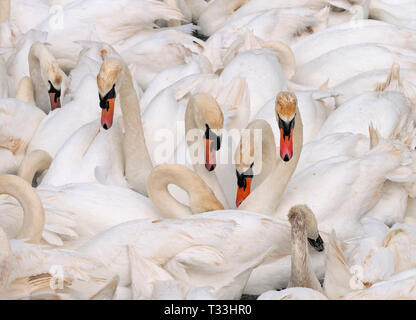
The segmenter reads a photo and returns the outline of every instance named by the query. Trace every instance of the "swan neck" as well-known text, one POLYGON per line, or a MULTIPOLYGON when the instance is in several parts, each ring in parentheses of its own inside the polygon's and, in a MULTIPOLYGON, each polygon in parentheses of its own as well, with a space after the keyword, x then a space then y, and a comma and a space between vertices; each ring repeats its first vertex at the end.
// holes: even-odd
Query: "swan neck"
POLYGON ((26 103, 34 105, 36 104, 35 101, 33 89, 33 85, 30 78, 29 77, 25 77, 20 80, 18 88, 16 95, 16 98, 26 103))
POLYGON ((122 81, 120 88, 120 103, 123 116, 123 120, 125 132, 123 145, 126 163, 125 170, 126 178, 133 189, 142 194, 147 196, 146 184, 149 175, 153 167, 152 163, 145 141, 143 126, 142 127, 141 111, 138 98, 133 85, 133 81, 128 68, 124 65, 122 81))
POLYGON ((298 224, 292 225, 291 234, 292 245, 291 260, 291 279, 288 287, 304 287, 313 289, 322 292, 322 289, 318 280, 313 270, 309 255, 308 246, 306 226, 306 220, 300 225, 298 224))
POLYGON ((4 175, 0 175, 0 194, 7 194, 15 198, 23 208, 24 216, 23 221, 23 225, 17 238, 28 239, 32 242, 40 242, 45 222, 44 210, 40 198, 30 184, 21 178, 16 176, 2 174, 4 175))
POLYGON ((147 186, 149 197, 162 214, 168 218, 180 218, 203 212, 224 209, 218 201, 212 191, 199 176, 187 168, 180 165, 172 164, 159 166, 155 168, 149 177, 147 186), (175 199, 168 190, 168 186, 173 184, 187 192, 190 200, 190 207, 186 206, 175 199))
POLYGON ((22 178, 30 184, 32 184, 34 178, 37 173, 41 173, 49 168, 52 161, 52 157, 45 151, 41 150, 35 150, 26 155, 19 168, 18 172, 18 176, 22 178))
POLYGON ((10 0, 0 0, 0 24, 1 24, 10 20, 10 0))

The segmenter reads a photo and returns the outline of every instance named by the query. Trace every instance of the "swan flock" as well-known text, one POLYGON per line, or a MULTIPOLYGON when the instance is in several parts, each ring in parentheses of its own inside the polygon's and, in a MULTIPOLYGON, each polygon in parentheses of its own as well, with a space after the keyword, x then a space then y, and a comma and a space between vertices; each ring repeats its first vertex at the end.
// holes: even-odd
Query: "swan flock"
POLYGON ((407 0, 0 0, 0 299, 49 300, 97 299, 102 300, 241 300, 416 299, 416 1, 407 0))

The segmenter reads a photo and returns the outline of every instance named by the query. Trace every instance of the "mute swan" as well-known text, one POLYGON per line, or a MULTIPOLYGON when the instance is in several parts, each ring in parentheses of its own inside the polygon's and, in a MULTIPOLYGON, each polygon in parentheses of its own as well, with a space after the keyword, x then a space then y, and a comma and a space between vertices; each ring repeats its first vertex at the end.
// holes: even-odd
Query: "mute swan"
POLYGON ((330 51, 302 65, 297 65, 297 72, 291 80, 297 83, 318 88, 324 83, 328 81, 328 86, 332 87, 337 85, 351 77, 355 76, 360 73, 377 69, 381 69, 391 65, 395 62, 399 64, 403 68, 414 68, 416 63, 416 54, 411 50, 389 45, 381 44, 367 44, 365 43, 346 46, 330 51))
POLYGON ((335 98, 337 107, 339 106, 348 100, 366 91, 381 91, 379 90, 388 91, 397 91, 402 92, 413 104, 416 100, 416 72, 411 69, 401 69, 399 65, 395 63, 391 67, 390 69, 384 69, 371 71, 362 73, 343 82, 333 88, 333 91, 337 93, 335 98))
POLYGON ((274 10, 257 12, 243 17, 237 20, 233 19, 213 34, 206 42, 204 53, 210 60, 213 64, 215 68, 220 69, 224 67, 231 51, 236 50, 240 51, 258 48, 253 46, 258 41, 274 41, 278 40, 288 44, 294 42, 299 38, 308 34, 311 29, 318 30, 325 26, 328 10, 325 9, 317 13, 311 10, 293 9, 274 10), (246 36, 251 35, 251 39, 246 36))
POLYGON ((288 214, 288 219, 291 225, 291 239, 292 243, 291 262, 291 278, 287 289, 280 291, 270 291, 261 295, 257 300, 276 300, 299 299, 323 299, 327 299, 323 294, 323 290, 319 281, 314 273, 311 263, 308 251, 308 242, 316 250, 320 252, 324 250, 324 244, 322 239, 319 234, 315 217, 312 211, 306 205, 299 205, 291 208, 288 214))
MULTIPOLYGON (((50 287, 54 274, 54 265, 61 269, 60 280, 61 290, 70 288, 71 294, 86 298, 99 292, 110 291, 112 297, 117 286, 118 280, 114 274, 110 273, 97 262, 76 252, 46 249, 41 246, 29 243, 22 240, 13 240, 9 242, 2 228, 0 228, 0 237, 2 252, 0 264, 2 268, 0 280, 0 296, 4 299, 20 299, 29 296, 33 293, 39 293, 45 290, 54 290, 50 287), (84 284, 88 280, 88 289, 84 284)), ((15 176, 2 175, 0 179, 0 192, 16 197, 24 209, 23 225, 17 237, 35 243, 40 240, 45 222, 43 209, 39 198, 28 183, 15 176)))
POLYGON ((198 287, 209 286, 215 288, 211 292, 216 299, 237 299, 241 297, 244 287, 252 269, 271 255, 291 250, 284 245, 283 239, 289 239, 289 229, 286 223, 278 222, 263 216, 241 211, 216 211, 218 212, 205 213, 182 219, 150 220, 144 220, 134 221, 117 226, 100 234, 81 247, 78 251, 96 258, 119 275, 120 279, 119 289, 130 288, 135 299, 151 299, 155 281, 177 280, 185 284, 198 287), (157 237, 157 241, 152 241, 153 237, 157 237), (164 242, 169 241, 169 246, 164 242))
MULTIPOLYGON (((415 279, 415 269, 410 269, 396 273, 388 277, 383 281, 379 281, 373 284, 361 283, 362 272, 354 273, 354 270, 358 270, 359 265, 352 269, 350 268, 349 263, 345 255, 345 243, 339 241, 333 232, 330 238, 329 242, 326 262, 327 266, 327 270, 324 283, 324 289, 329 298, 334 299, 345 299, 349 300, 354 299, 414 299, 415 296, 413 291, 415 279)), ((383 264, 379 262, 378 266, 382 268, 383 264)), ((369 257, 372 255, 371 250, 369 257)), ((363 267, 366 265, 360 265, 363 267)))
POLYGON ((68 80, 66 75, 59 67, 58 63, 49 50, 43 43, 35 42, 31 47, 29 54, 29 67, 30 75, 35 91, 35 98, 37 106, 47 113, 61 107, 61 95, 64 96, 68 84, 68 80))
MULTIPOLYGON (((297 96, 299 110, 302 115, 303 131, 303 144, 305 145, 309 142, 314 141, 320 129, 335 108, 335 100, 338 95, 338 93, 330 91, 316 91, 294 90, 293 93, 297 96)), ((254 118, 266 120, 270 125, 273 131, 276 141, 276 145, 280 146, 280 131, 274 119, 275 117, 275 99, 273 98, 266 103, 255 116, 254 118)))
POLYGON ((370 3, 369 12, 370 18, 380 20, 399 25, 405 27, 409 27, 416 30, 416 24, 414 21, 414 17, 416 13, 416 7, 415 3, 409 0, 398 1, 390 2, 390 3, 384 0, 372 0, 370 3))
MULTIPOLYGON (((74 58, 81 51, 81 47, 75 42, 79 40, 97 40, 104 41, 112 45, 118 41, 126 39, 133 36, 143 30, 153 28, 155 20, 160 19, 171 20, 169 19, 185 20, 180 11, 160 1, 149 0, 125 0, 115 3, 110 0, 95 0, 81 1, 77 0, 65 5, 57 17, 53 13, 35 28, 42 31, 48 32, 48 37, 47 41, 52 44, 52 52, 56 58, 65 61, 68 66, 75 64, 74 58), (129 11, 124 9, 129 7, 129 11)), ((116 50, 121 49, 116 46, 116 50)))
MULTIPOLYGON (((225 68, 222 72, 220 78, 224 84, 230 83, 236 76, 245 78, 250 94, 250 120, 254 119, 254 117, 263 105, 272 98, 275 93, 285 89, 286 85, 285 70, 280 64, 274 52, 269 49, 257 49, 243 52, 236 56, 225 68)), ((275 42, 276 46, 284 44, 275 42)))
POLYGON ((8 197, 2 198, 0 207, 2 214, 0 219, 1 228, 11 237, 30 237, 37 242, 42 240, 49 244, 56 245, 62 245, 61 237, 71 236, 69 237, 77 236, 72 229, 74 222, 70 214, 65 209, 61 210, 48 206, 42 203, 37 193, 32 189, 30 184, 17 176, 1 175, 2 190, 1 193, 9 194, 12 198, 8 197))
POLYGON ((380 21, 363 19, 349 22, 322 30, 293 43, 291 47, 295 56, 296 63, 300 66, 324 54, 341 47, 363 43, 376 43, 396 46, 409 49, 415 49, 413 42, 416 37, 416 31, 400 27, 380 21))
POLYGON ((301 153, 303 136, 303 126, 301 116, 298 107, 297 98, 293 93, 287 92, 281 92, 277 95, 275 104, 276 120, 279 124, 280 134, 280 160, 261 185, 257 186, 257 188, 247 196, 243 185, 239 185, 239 189, 237 193, 237 199, 242 202, 238 209, 268 214, 272 214, 279 204, 281 200, 287 184, 295 169, 301 153), (276 181, 280 181, 277 188, 276 181))
POLYGON ((30 76, 29 63, 28 59, 29 53, 31 48, 34 43, 39 42, 43 43, 46 41, 47 35, 46 33, 35 30, 31 30, 19 37, 16 44, 13 48, 7 60, 7 73, 9 81, 9 97, 15 97, 19 82, 22 78, 30 76))
MULTIPOLYGON (((38 127, 41 122, 46 116, 44 112, 35 106, 16 99, 0 99, 0 111, 2 115, 0 121, 0 148, 1 158, 0 173, 16 173, 18 168, 26 153, 28 146, 38 127)), ((23 86, 28 85, 27 81, 22 83, 23 86)))
POLYGON ((337 108, 336 110, 331 113, 318 132, 316 138, 319 139, 331 134, 339 132, 345 132, 360 133, 368 136, 368 126, 370 122, 383 138, 390 138, 401 121, 408 118, 411 111, 410 107, 407 102, 405 96, 401 93, 389 91, 377 91, 375 92, 366 92, 353 98, 337 108))
POLYGON ((380 191, 387 179, 400 183, 409 192, 410 190, 405 183, 413 184, 412 161, 404 160, 412 156, 412 152, 407 145, 399 141, 383 140, 375 130, 371 128, 371 150, 355 159, 344 156, 335 157, 324 160, 308 167, 295 175, 290 181, 280 204, 274 216, 283 217, 285 211, 296 203, 307 203, 316 214, 321 230, 328 232, 333 229, 344 239, 355 235, 357 222, 379 201, 381 195, 380 191), (321 194, 326 194, 333 199, 329 202, 322 201, 321 194))
POLYGON ((185 217, 193 214, 224 209, 222 205, 217 199, 212 191, 197 174, 183 166, 175 164, 164 164, 154 168, 148 178, 147 186, 149 197, 163 215, 168 218, 181 217, 185 217), (187 192, 190 198, 190 208, 180 203, 170 195, 167 188, 169 184, 175 184, 187 192))
POLYGON ((99 90, 100 106, 102 110, 101 123, 104 129, 110 129, 112 125, 114 115, 116 99, 118 100, 120 105, 123 116, 123 121, 125 132, 123 144, 123 148, 125 157, 125 171, 126 179, 133 189, 142 194, 147 196, 146 185, 147 178, 153 168, 152 163, 145 141, 143 129, 141 124, 140 105, 136 94, 134 91, 132 78, 130 72, 125 64, 120 58, 114 57, 109 57, 105 59, 97 76, 97 83, 99 90))
POLYGON ((229 21, 243 18, 247 15, 273 9, 292 8, 299 8, 322 9, 325 5, 325 1, 308 0, 292 1, 277 1, 279 2, 261 1, 235 0, 230 1, 217 0, 210 3, 206 10, 200 15, 198 24, 201 28, 201 33, 207 36, 211 36, 213 34, 220 28, 229 21))
POLYGON ((153 78, 163 70, 184 64, 191 56, 198 55, 203 51, 204 46, 202 41, 192 36, 180 31, 174 30, 159 31, 153 37, 148 37, 131 47, 120 53, 127 65, 132 65, 137 72, 133 72, 133 77, 142 88, 146 89, 153 78))

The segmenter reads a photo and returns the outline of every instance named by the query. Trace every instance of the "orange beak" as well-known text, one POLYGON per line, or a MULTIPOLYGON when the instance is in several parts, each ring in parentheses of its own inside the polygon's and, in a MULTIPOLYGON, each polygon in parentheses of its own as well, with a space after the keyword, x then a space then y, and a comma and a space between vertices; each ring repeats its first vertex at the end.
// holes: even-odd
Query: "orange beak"
POLYGON ((50 101, 51 109, 52 111, 58 108, 61 108, 61 105, 60 98, 56 92, 49 92, 50 101))
POLYGON ((216 144, 215 146, 216 141, 208 139, 205 139, 205 166, 208 171, 212 171, 215 170, 216 166, 216 144))
POLYGON ((283 130, 284 129, 280 129, 280 155, 283 161, 287 162, 288 161, 292 158, 293 154, 293 129, 290 130, 290 134, 289 136, 285 136, 283 130))
POLYGON ((239 207, 242 202, 250 195, 252 179, 252 177, 244 177, 245 181, 244 186, 239 186, 237 192, 236 202, 236 206, 239 207))
POLYGON ((103 109, 102 107, 101 123, 102 127, 107 130, 111 128, 112 126, 114 114, 114 112, 115 98, 111 98, 106 100, 105 101, 106 105, 103 109))

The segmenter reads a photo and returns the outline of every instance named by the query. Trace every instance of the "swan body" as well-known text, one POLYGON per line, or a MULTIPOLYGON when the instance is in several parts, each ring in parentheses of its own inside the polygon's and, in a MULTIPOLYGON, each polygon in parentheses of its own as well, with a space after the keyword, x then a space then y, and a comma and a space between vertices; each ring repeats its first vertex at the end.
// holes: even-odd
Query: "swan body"
POLYGON ((65 107, 57 109, 50 113, 40 124, 38 129, 32 139, 28 148, 28 152, 35 150, 44 150, 54 157, 62 146, 72 134, 85 124, 90 122, 100 117, 100 109, 95 107, 99 104, 98 97, 96 93, 96 80, 92 75, 88 75, 83 80, 73 100, 65 105, 65 107))
POLYGON ((139 31, 146 28, 151 29, 155 20, 160 19, 172 19, 183 20, 183 15, 176 9, 158 1, 126 0, 117 3, 107 0, 90 0, 86 1, 74 1, 64 6, 62 11, 58 17, 49 17, 39 24, 36 28, 42 31, 48 32, 48 37, 47 41, 52 44, 52 52, 59 59, 63 59, 69 61, 69 65, 75 63, 74 59, 82 49, 75 41, 80 40, 100 40, 112 44, 122 39, 129 38, 139 31), (50 18, 58 24, 50 23, 50 18), (122 17, 122 19, 117 19, 113 17, 122 17), (60 21, 63 21, 63 25, 59 25, 60 21))
POLYGON ((203 49, 203 42, 192 36, 177 30, 168 30, 159 32, 152 37, 146 38, 132 47, 122 52, 121 55, 127 64, 132 66, 138 71, 133 73, 133 76, 142 89, 146 89, 154 77, 163 70, 184 64, 191 56, 200 54, 203 49))
POLYGON ((0 152, 2 161, 0 167, 0 171, 4 173, 16 173, 19 166, 27 150, 28 146, 41 122, 46 116, 44 112, 35 106, 16 99, 0 99, 0 111, 1 115, 0 122, 0 152))
POLYGON ((99 235, 80 248, 80 252, 87 254, 100 260, 111 270, 115 271, 120 277, 120 286, 131 287, 134 297, 141 299, 147 299, 151 297, 155 281, 160 280, 177 280, 185 284, 199 287, 209 285, 215 289, 210 292, 218 299, 229 299, 241 297, 245 285, 252 269, 274 252, 281 252, 287 249, 277 244, 283 244, 282 240, 289 236, 289 227, 284 223, 282 224, 266 217, 246 212, 224 211, 217 211, 198 215, 182 219, 152 220, 139 220, 117 226, 99 235), (165 241, 169 241, 169 245, 162 251, 152 248, 149 243, 160 246, 165 241), (236 241, 246 243, 243 252, 234 245, 236 241), (136 266, 133 273, 129 273, 129 265, 136 266), (148 240, 153 235, 157 237, 157 241, 148 240), (262 238, 261 242, 254 240, 262 238))
MULTIPOLYGON (((325 23, 325 14, 328 10, 316 13, 310 10, 294 9, 276 9, 274 10, 258 12, 250 14, 238 19, 231 19, 228 23, 218 30, 206 41, 205 54, 210 60, 216 68, 222 68, 225 64, 230 50, 237 49, 241 50, 249 44, 245 38, 246 34, 252 34, 252 38, 264 41, 271 41, 278 40, 288 44, 295 42, 298 38, 308 34, 307 28, 321 29, 325 23)), ((252 46, 257 42, 256 41, 251 40, 253 43, 246 49, 258 49, 252 46)))
POLYGON ((390 138, 399 124, 402 118, 407 119, 411 110, 408 105, 405 97, 402 93, 386 91, 381 93, 373 92, 367 92, 357 96, 340 106, 330 114, 328 118, 322 126, 316 136, 318 139, 337 132, 347 132, 358 133, 368 135, 368 125, 371 123, 377 130, 383 138, 390 138))
POLYGON ((312 86, 318 88, 323 84, 328 81, 328 86, 333 87, 348 79, 360 73, 377 69, 381 69, 391 65, 396 61, 402 68, 414 68, 416 60, 413 51, 394 46, 379 44, 356 44, 339 48, 328 52, 302 65, 297 67, 297 71, 292 81, 305 85, 312 86))
POLYGON ((388 177, 393 179, 394 174, 404 169, 399 169, 406 149, 399 151, 401 147, 383 140, 371 150, 358 158, 351 159, 344 156, 331 158, 312 165, 295 175, 289 183, 281 203, 276 212, 276 216, 282 217, 287 210, 296 203, 307 203, 316 214, 321 229, 326 232, 335 229, 342 238, 354 236, 356 225, 361 217, 379 201, 381 188, 388 177), (324 204, 320 195, 329 194, 332 200, 324 204), (348 216, 348 222, 340 218, 348 216), (345 209, 348 215, 342 214, 345 209), (337 185, 331 187, 331 182, 337 185), (318 180, 326 183, 317 183, 318 180), (309 192, 302 188, 308 188, 309 192), (313 191, 310 189, 313 184, 313 191), (321 187, 327 190, 320 190, 321 187), (333 204, 336 207, 330 208, 333 204))
POLYGON ((253 119, 253 117, 264 104, 273 97, 275 93, 280 91, 285 88, 285 77, 281 65, 273 52, 263 49, 257 50, 247 51, 240 54, 232 60, 222 72, 220 78, 223 83, 227 84, 236 76, 245 78, 250 94, 250 119, 253 119))
POLYGON ((413 18, 416 12, 416 5, 411 1, 402 1, 393 3, 389 3, 383 0, 376 0, 370 2, 370 17, 374 19, 380 20, 401 26, 405 27, 409 27, 415 30, 416 26, 413 18))
POLYGON ((296 59, 296 63, 300 66, 326 53, 341 47, 363 43, 375 43, 391 45, 409 49, 414 49, 414 39, 416 35, 415 31, 380 21, 374 20, 366 20, 361 20, 353 21, 331 27, 317 32, 307 37, 302 38, 291 46, 296 59))
POLYGON ((98 262, 86 256, 73 251, 54 249, 48 249, 39 245, 26 243, 22 240, 8 240, 3 231, 1 231, 2 250, 3 254, 1 263, 2 267, 2 272, 0 292, 1 299, 21 299, 32 297, 36 298, 41 295, 56 295, 56 298, 73 299, 107 299, 111 300, 114 295, 118 281, 117 276, 108 271, 98 262), (51 286, 52 284, 60 289, 58 294, 51 286))
POLYGON ((367 91, 372 91, 381 89, 401 92, 412 102, 416 101, 416 89, 415 85, 416 81, 416 72, 411 69, 401 69, 396 63, 389 69, 375 70, 361 73, 344 81, 333 88, 334 91, 338 93, 335 98, 337 107, 349 100, 367 91))

